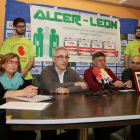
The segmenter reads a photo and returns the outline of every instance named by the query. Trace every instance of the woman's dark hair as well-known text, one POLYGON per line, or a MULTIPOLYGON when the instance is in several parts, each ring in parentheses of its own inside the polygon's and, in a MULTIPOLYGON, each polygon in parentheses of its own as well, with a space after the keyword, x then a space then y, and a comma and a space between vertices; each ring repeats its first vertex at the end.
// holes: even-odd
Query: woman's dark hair
POLYGON ((11 59, 16 57, 17 58, 19 63, 17 71, 20 72, 21 72, 20 59, 18 55, 14 53, 9 53, 5 55, 1 58, 0 65, 0 74, 1 76, 4 72, 4 70, 2 66, 2 65, 6 63, 6 61, 10 60, 11 59))

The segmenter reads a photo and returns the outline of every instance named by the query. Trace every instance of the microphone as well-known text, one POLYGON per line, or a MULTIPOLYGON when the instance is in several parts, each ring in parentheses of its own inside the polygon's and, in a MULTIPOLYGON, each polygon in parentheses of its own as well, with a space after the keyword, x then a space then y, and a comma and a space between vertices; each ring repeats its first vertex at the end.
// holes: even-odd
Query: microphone
POLYGON ((97 81, 101 83, 104 83, 105 82, 104 77, 104 76, 101 72, 99 68, 95 67, 94 69, 93 67, 92 73, 96 78, 97 81))
POLYGON ((101 72, 99 68, 95 67, 94 69, 93 67, 92 73, 96 78, 96 80, 100 83, 102 83, 102 89, 100 94, 102 94, 102 92, 106 92, 110 95, 111 95, 112 91, 110 86, 106 81, 105 77, 101 72), (104 87, 105 83, 108 87, 109 85, 109 90, 107 91, 107 89, 106 91, 104 87))
POLYGON ((104 77, 101 73, 99 68, 95 67, 96 68, 93 68, 92 72, 94 76, 95 76, 97 81, 100 83, 102 83, 102 90, 104 90, 104 85, 106 84, 106 80, 105 82, 104 77))
POLYGON ((110 84, 112 86, 117 89, 113 83, 112 82, 113 79, 112 79, 104 69, 100 69, 101 72, 105 77, 106 82, 110 84))

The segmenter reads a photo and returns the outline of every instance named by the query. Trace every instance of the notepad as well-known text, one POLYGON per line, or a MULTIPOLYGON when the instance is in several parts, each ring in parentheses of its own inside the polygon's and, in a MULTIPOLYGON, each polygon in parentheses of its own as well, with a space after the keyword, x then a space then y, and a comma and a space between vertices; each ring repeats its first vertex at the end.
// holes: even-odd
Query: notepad
POLYGON ((23 96, 17 97, 13 97, 11 98, 16 99, 29 102, 38 102, 47 100, 54 99, 54 96, 44 95, 37 95, 33 97, 30 97, 30 98, 23 96))
POLYGON ((52 104, 53 103, 38 103, 24 102, 9 102, 7 103, 6 103, 0 106, 0 109, 12 109, 27 110, 44 110, 52 104))

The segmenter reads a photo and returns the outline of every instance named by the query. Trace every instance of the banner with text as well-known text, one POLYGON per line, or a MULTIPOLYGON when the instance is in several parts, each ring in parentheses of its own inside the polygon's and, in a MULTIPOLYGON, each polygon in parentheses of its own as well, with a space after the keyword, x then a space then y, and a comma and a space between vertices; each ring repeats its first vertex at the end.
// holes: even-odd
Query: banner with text
POLYGON ((110 63, 117 63, 120 59, 121 54, 120 31, 120 24, 119 20, 120 19, 103 16, 86 13, 80 13, 75 11, 65 10, 55 8, 51 8, 40 6, 31 5, 30 7, 31 19, 31 39, 34 45, 36 54, 36 60, 39 61, 50 61, 52 56, 53 49, 54 49, 59 46, 62 46, 66 48, 69 52, 70 60, 68 61, 73 62, 81 62, 79 61, 87 62, 91 62, 92 58, 92 54, 96 52, 103 52, 107 57, 107 62, 110 63))

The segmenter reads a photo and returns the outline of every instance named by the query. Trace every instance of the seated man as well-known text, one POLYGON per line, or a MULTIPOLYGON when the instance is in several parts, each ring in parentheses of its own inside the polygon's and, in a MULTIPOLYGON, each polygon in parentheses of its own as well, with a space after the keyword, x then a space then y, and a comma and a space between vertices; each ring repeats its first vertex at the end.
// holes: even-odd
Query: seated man
MULTIPOLYGON (((135 83, 134 82, 132 70, 140 70, 140 56, 134 56, 133 58, 132 56, 131 63, 131 68, 129 68, 123 71, 122 76, 122 81, 125 82, 125 86, 128 88, 135 88, 135 83)), ((140 125, 131 125, 131 135, 137 139, 140 139, 140 135, 139 131, 140 129, 140 125)))
POLYGON ((52 56, 53 65, 48 66, 42 70, 41 75, 41 93, 48 93, 46 92, 53 93, 62 93, 60 94, 68 93, 83 92, 88 90, 88 86, 84 80, 80 77, 76 71, 71 68, 67 67, 68 63, 69 56, 68 55, 68 51, 63 47, 57 47, 53 52, 53 58, 52 56))
POLYGON ((123 71, 122 76, 122 81, 125 82, 125 86, 128 88, 135 88, 135 83, 134 82, 132 70, 140 70, 140 56, 134 56, 133 58, 132 56, 131 63, 131 68, 129 68, 123 71))
MULTIPOLYGON (((68 63, 69 56, 68 55, 68 51, 63 47, 57 47, 57 48, 53 50, 53 58, 52 56, 53 65, 48 66, 42 70, 41 75, 41 92, 42 94, 47 93, 54 93, 58 94, 71 93, 88 91, 88 86, 84 80, 80 77, 76 71, 71 68, 67 67, 68 63)), ((48 131, 41 131, 41 140, 48 139, 52 139, 52 140, 56 138, 56 131, 54 130, 50 130, 48 131)), ((67 131, 69 132, 64 134, 68 134, 70 133, 69 137, 63 139, 70 139, 73 134, 73 131, 67 131)), ((62 140, 62 138, 60 139, 62 140)))
MULTIPOLYGON (((103 53, 99 52, 95 53, 94 53, 92 57, 93 66, 86 70, 84 74, 84 79, 87 83, 89 85, 89 89, 92 90, 101 90, 102 88, 102 84, 97 81, 95 76, 94 76, 92 72, 93 68, 98 67, 96 68, 103 69, 104 69, 113 80, 113 84, 117 87, 123 87, 123 82, 119 81, 119 80, 110 69, 106 68, 106 57, 103 53)), ((115 133, 114 132, 119 130, 120 129, 124 127, 120 126, 117 126, 119 127, 110 127, 98 128, 94 128, 95 138, 97 140, 110 140, 111 138, 111 133, 115 133)))
POLYGON ((104 69, 113 80, 114 81, 112 81, 115 86, 118 87, 123 87, 123 82, 119 81, 119 80, 110 69, 106 68, 106 57, 103 53, 99 52, 95 53, 92 55, 92 58, 93 66, 86 70, 84 74, 84 79, 87 83, 89 85, 89 89, 92 90, 101 90, 102 86, 102 84, 97 81, 95 76, 93 75, 92 71, 94 67, 96 67, 100 69, 104 69))

